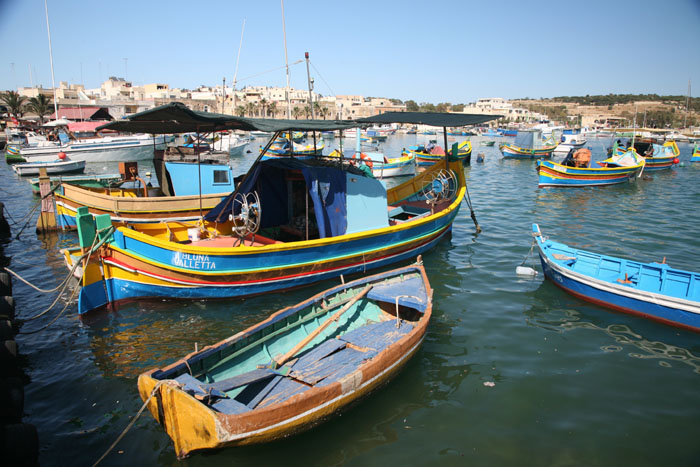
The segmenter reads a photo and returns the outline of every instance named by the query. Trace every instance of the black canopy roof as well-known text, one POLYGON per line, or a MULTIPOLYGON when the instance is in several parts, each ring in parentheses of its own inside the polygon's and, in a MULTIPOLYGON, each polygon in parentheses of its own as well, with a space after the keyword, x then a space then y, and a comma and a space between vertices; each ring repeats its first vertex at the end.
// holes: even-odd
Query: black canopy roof
POLYGON ((174 102, 128 116, 123 120, 114 121, 96 128, 98 131, 104 129, 137 133, 166 134, 194 132, 206 133, 214 131, 233 129, 248 131, 255 130, 269 132, 294 130, 307 131, 320 131, 339 130, 357 127, 358 123, 354 121, 320 120, 287 120, 239 117, 235 116, 191 110, 181 103, 174 102))
POLYGON ((478 124, 497 119, 503 117, 500 115, 483 115, 452 113, 420 112, 389 112, 367 118, 357 119, 356 122, 364 124, 406 123, 409 124, 422 124, 440 127, 457 127, 478 124))

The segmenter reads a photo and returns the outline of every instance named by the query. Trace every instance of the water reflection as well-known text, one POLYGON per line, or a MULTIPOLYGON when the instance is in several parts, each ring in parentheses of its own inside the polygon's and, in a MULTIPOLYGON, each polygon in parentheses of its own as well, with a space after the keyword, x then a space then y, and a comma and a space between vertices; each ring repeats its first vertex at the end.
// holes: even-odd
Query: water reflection
POLYGON ((660 365, 666 366, 673 362, 682 363, 692 368, 694 372, 700 374, 700 346, 697 341, 695 333, 663 325, 641 318, 622 314, 587 304, 567 295, 546 280, 538 289, 531 293, 535 304, 524 312, 529 324, 560 333, 581 330, 589 330, 601 332, 610 337, 613 342, 599 347, 604 352, 620 352, 627 351, 629 357, 643 359, 658 359, 660 365))

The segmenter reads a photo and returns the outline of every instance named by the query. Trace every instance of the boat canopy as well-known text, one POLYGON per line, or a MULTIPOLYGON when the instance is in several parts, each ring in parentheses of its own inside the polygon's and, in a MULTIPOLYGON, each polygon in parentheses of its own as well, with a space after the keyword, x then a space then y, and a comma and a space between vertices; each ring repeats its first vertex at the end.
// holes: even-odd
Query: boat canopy
POLYGON ((245 195, 256 191, 260 197, 261 210, 260 229, 276 227, 292 222, 289 206, 293 204, 295 192, 289 189, 289 182, 297 180, 306 182, 304 188, 313 204, 313 212, 318 230, 318 237, 323 238, 388 226, 386 192, 381 182, 372 177, 368 177, 359 169, 350 166, 339 166, 337 162, 311 159, 278 158, 262 161, 254 166, 235 192, 225 198, 204 216, 205 220, 212 222, 226 222, 232 209, 239 210, 240 206, 233 202, 235 194, 245 195))
POLYGON ((425 112, 387 112, 375 116, 354 120, 359 123, 378 124, 398 123, 413 124, 422 124, 440 127, 457 127, 478 124, 501 118, 501 115, 484 115, 453 113, 425 112))
POLYGON ((261 131, 268 132, 300 130, 301 131, 328 131, 349 129, 360 125, 355 121, 319 120, 291 120, 250 118, 191 110, 183 104, 178 102, 174 102, 131 115, 122 120, 114 121, 96 128, 96 130, 112 130, 136 133, 165 134, 186 133, 194 132, 205 133, 223 130, 261 131))
POLYGON ((513 145, 525 149, 538 149, 543 147, 542 140, 542 132, 539 130, 531 130, 527 131, 518 131, 514 141, 513 145))

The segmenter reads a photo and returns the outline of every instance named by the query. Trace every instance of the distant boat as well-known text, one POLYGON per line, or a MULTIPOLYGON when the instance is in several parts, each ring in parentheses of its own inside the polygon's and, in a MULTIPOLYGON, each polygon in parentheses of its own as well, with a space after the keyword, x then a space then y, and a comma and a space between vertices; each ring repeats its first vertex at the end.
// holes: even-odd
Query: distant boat
MULTIPOLYGON (((416 172, 416 157, 412 154, 403 154, 399 157, 389 158, 382 153, 372 152, 362 152, 358 154, 356 151, 350 158, 350 162, 356 165, 364 164, 371 170, 374 177, 379 179, 403 176, 413 176, 416 172)), ((334 150, 328 157, 337 157, 341 155, 338 150, 334 150)))
POLYGON ((696 143, 691 157, 690 162, 700 162, 700 146, 696 143))
POLYGON ((538 225, 534 223, 532 227, 545 277, 567 292, 583 300, 611 309, 644 317, 667 324, 700 332, 700 284, 700 274, 676 269, 664 263, 643 263, 595 253, 579 249, 547 239, 542 234, 538 225))
POLYGON ((46 169, 46 173, 49 175, 56 174, 84 172, 86 162, 84 160, 80 161, 72 160, 65 158, 47 162, 35 162, 18 164, 13 166, 14 171, 21 176, 26 176, 39 175, 40 168, 46 169))
POLYGON ((581 132, 580 127, 575 129, 564 129, 561 136, 560 142, 555 149, 554 152, 559 152, 568 153, 572 149, 577 149, 581 148, 585 145, 587 141, 585 136, 581 132))
POLYGON ((154 157, 154 149, 160 150, 165 148, 165 139, 163 135, 154 136, 143 134, 142 135, 110 136, 91 138, 84 138, 71 140, 64 135, 61 144, 50 144, 35 147, 29 146, 20 148, 19 157, 28 162, 49 162, 55 160, 59 152, 64 152, 71 160, 78 161, 100 162, 109 161, 132 161, 149 160, 154 157))
POLYGON ((561 164, 548 160, 537 160, 537 169, 539 176, 539 187, 545 187, 550 186, 565 187, 601 186, 627 182, 641 175, 645 165, 645 160, 632 149, 626 152, 597 163, 598 167, 590 167, 590 151, 585 149, 573 150, 573 148, 561 164), (588 151, 588 160, 582 164, 575 160, 574 154, 588 151))
MULTIPOLYGON (((675 142, 671 141, 660 144, 651 139, 644 138, 634 141, 633 147, 637 153, 646 159, 645 171, 653 171, 672 168, 672 166, 679 163, 680 150, 675 142)), ((621 146, 616 142, 613 148, 612 154, 620 154, 628 150, 621 146)))
MULTIPOLYGON (((439 161, 444 161, 445 155, 445 150, 440 146, 435 144, 435 141, 431 141, 428 145, 418 145, 409 147, 409 152, 415 155, 418 166, 426 167, 434 164, 439 161)), ((469 165, 471 160, 472 147, 470 141, 463 141, 458 144, 458 151, 457 158, 465 165, 469 165)), ((447 152, 451 154, 451 150, 447 152)))
POLYGON ((482 140, 480 143, 480 145, 485 146, 493 146, 495 145, 495 141, 493 140, 482 140))
POLYGON ((499 128, 498 131, 501 135, 506 136, 515 136, 518 134, 518 130, 515 129, 499 128))
POLYGON ((521 159, 536 158, 551 157, 552 153, 556 147, 556 143, 550 139, 546 140, 542 140, 542 135, 540 130, 531 130, 527 131, 519 131, 513 143, 503 143, 498 147, 502 153, 504 158, 517 158, 521 159))
POLYGON ((263 321, 226 339, 195 352, 161 369, 151 369, 138 377, 139 393, 153 415, 173 441, 176 454, 180 459, 198 451, 273 441, 313 427, 354 403, 391 379, 415 354, 423 341, 432 312, 432 290, 423 267, 420 263, 335 286, 295 305, 279 311, 263 321))

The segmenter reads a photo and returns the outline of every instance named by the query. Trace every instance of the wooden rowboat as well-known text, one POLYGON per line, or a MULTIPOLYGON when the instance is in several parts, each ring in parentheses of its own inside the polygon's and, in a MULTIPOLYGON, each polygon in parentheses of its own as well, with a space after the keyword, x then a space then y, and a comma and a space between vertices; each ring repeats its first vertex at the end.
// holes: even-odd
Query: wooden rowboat
POLYGON ((138 378, 139 393, 153 416, 163 427, 172 440, 178 457, 185 457, 196 451, 272 441, 313 427, 384 384, 402 368, 422 343, 432 311, 432 291, 419 257, 418 264, 375 275, 334 287, 298 304, 279 311, 264 321, 220 342, 193 353, 162 369, 152 369, 138 378))
POLYGON ((541 233, 538 225, 533 223, 533 230, 545 277, 564 290, 579 298, 592 303, 619 311, 644 317, 667 324, 700 332, 700 274, 676 269, 662 263, 644 263, 608 256, 574 248, 545 238, 541 233))
POLYGON ((572 166, 568 164, 568 156, 561 164, 548 160, 537 160, 537 171, 539 175, 539 187, 547 187, 551 186, 562 187, 602 186, 623 183, 633 180, 640 176, 645 166, 645 160, 632 149, 597 163, 599 167, 590 167, 590 162, 584 167, 572 166))

